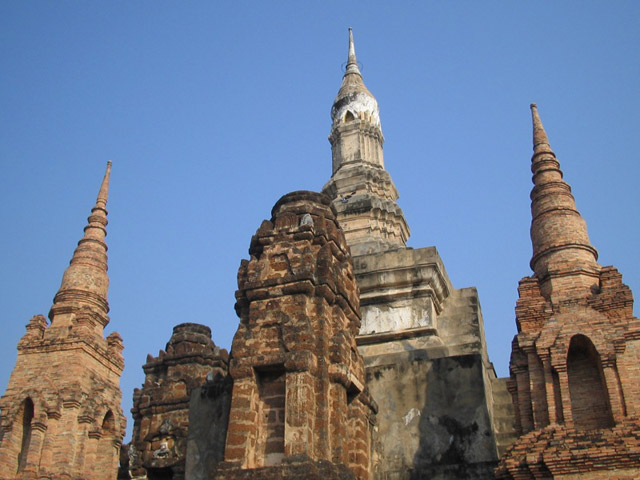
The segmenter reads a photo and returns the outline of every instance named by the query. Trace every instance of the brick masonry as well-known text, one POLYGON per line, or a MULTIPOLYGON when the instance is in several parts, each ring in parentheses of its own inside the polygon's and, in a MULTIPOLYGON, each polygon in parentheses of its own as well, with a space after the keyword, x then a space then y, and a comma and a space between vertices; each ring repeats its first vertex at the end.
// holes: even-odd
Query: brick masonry
POLYGON ((109 323, 107 296, 108 283, 106 246, 107 202, 110 168, 110 161, 101 188, 83 237, 78 244, 49 314, 50 325, 42 315, 35 315, 28 323, 26 333, 19 342, 17 360, 6 391, 0 402, 0 480, 41 478, 107 480, 116 479, 118 458, 126 421, 122 413, 119 381, 124 365, 122 354, 123 343, 116 331, 104 339, 103 329, 109 323))
POLYGON ((640 477, 640 401, 638 380, 640 369, 640 321, 632 315, 633 299, 630 289, 623 283, 621 274, 613 267, 601 267, 597 262, 597 253, 589 242, 584 221, 578 212, 569 186, 563 181, 558 162, 550 147, 535 105, 532 105, 534 136, 532 210, 533 276, 521 279, 516 310, 518 333, 514 339, 511 359, 509 388, 513 396, 517 429, 521 436, 503 458, 495 474, 500 479, 567 478, 575 479, 608 478, 624 479, 640 477))
POLYGON ((243 260, 239 271, 236 309, 241 322, 233 341, 230 372, 234 382, 224 462, 219 465, 214 478, 246 478, 250 470, 250 478, 299 478, 300 465, 308 464, 308 472, 323 472, 321 478, 369 478, 371 428, 376 408, 366 389, 363 362, 356 346, 355 337, 360 327, 359 294, 347 245, 329 198, 322 194, 301 191, 285 195, 274 205, 271 221, 264 221, 252 239, 250 249, 251 260, 243 260))
MULTIPOLYGON (((532 211, 533 275, 520 281, 510 379, 497 379, 487 356, 479 303, 475 289, 454 289, 434 248, 412 250, 405 245, 410 232, 397 201, 398 195, 384 164, 378 103, 361 81, 351 34, 346 74, 332 109, 333 176, 322 193, 296 192, 281 197, 250 243, 250 256, 239 269, 236 310, 241 320, 230 358, 213 344, 208 327, 195 324, 178 324, 164 352, 147 359, 145 385, 134 393, 134 439, 129 449, 122 449, 121 478, 231 479, 331 478, 335 479, 490 478, 499 455, 507 450, 494 474, 499 479, 640 479, 640 322, 632 315, 633 297, 616 268, 599 266, 582 219, 533 105, 534 137, 532 211), (513 436, 512 405, 519 439, 509 448, 513 436), (369 388, 381 404, 379 414, 369 388)), ((119 378, 123 368, 122 340, 116 332, 104 338, 103 328, 108 324, 106 224, 109 165, 98 198, 49 313, 50 325, 42 315, 33 316, 18 346, 18 358, 6 392, 0 402, 0 479, 115 479, 125 421, 120 406, 119 378)))
POLYGON ((224 382, 228 372, 228 352, 216 346, 211 339, 211 331, 209 327, 193 323, 184 323, 176 326, 165 350, 161 350, 157 357, 148 356, 144 366, 145 382, 142 389, 135 389, 132 413, 134 420, 133 436, 128 451, 130 472, 133 479, 144 478, 151 480, 158 478, 180 480, 185 479, 186 450, 189 427, 189 408, 192 391, 207 382, 224 382))

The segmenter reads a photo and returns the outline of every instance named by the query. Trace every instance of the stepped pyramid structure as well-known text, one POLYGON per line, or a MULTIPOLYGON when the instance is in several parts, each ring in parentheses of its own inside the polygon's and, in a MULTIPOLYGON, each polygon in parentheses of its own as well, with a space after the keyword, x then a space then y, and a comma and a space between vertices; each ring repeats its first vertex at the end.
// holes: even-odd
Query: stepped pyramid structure
POLYGON ((126 421, 122 413, 119 380, 124 366, 121 336, 115 332, 104 338, 103 331, 109 321, 106 232, 107 220, 107 200, 111 165, 109 161, 98 196, 81 239, 65 272, 49 313, 50 325, 42 315, 34 315, 27 326, 27 331, 18 344, 18 357, 5 394, 0 401, 0 478, 4 480, 41 478, 111 480, 116 478, 119 454, 126 421))
POLYGON ((518 333, 514 339, 510 367, 509 389, 513 396, 517 430, 521 436, 502 459, 496 475, 501 479, 610 479, 627 480, 640 478, 640 321, 633 316, 633 298, 630 289, 623 283, 621 274, 613 267, 602 267, 597 262, 597 253, 589 241, 585 222, 578 211, 569 186, 565 181, 538 114, 536 105, 532 103, 534 153, 532 158, 533 188, 531 195, 533 257, 531 261, 533 275, 520 281, 516 313, 518 333))

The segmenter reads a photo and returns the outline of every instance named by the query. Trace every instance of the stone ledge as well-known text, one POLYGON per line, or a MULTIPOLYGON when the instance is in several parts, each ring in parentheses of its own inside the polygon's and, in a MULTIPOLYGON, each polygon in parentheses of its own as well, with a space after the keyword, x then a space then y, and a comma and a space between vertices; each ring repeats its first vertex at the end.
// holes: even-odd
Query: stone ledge
POLYGON ((432 327, 417 327, 419 328, 406 329, 398 331, 368 334, 364 335, 360 335, 356 337, 356 342, 358 346, 375 344, 388 342, 389 341, 400 340, 424 336, 433 336, 437 335, 436 329, 432 327))
POLYGON ((294 479, 319 480, 356 480, 355 475, 345 465, 339 464, 337 465, 324 460, 314 461, 310 459, 304 459, 291 458, 283 460, 283 464, 250 469, 242 469, 231 462, 221 462, 216 470, 211 477, 212 480, 271 480, 294 479))

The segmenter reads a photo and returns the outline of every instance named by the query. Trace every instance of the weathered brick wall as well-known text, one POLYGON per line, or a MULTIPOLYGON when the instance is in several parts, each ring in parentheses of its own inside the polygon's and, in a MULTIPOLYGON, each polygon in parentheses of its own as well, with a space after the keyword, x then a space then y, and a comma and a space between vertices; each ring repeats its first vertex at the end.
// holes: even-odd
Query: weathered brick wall
POLYGON ((347 245, 328 197, 313 192, 294 192, 281 198, 273 208, 271 221, 264 221, 251 241, 249 261, 243 260, 239 271, 236 309, 241 322, 233 341, 230 370, 234 382, 224 463, 219 466, 217 478, 239 478, 245 469, 252 469, 252 478, 273 478, 291 477, 299 462, 310 462, 309 472, 318 467, 320 461, 326 461, 335 467, 328 478, 341 478, 345 471, 338 465, 346 465, 357 478, 369 479, 370 425, 375 407, 365 388, 363 363, 356 347, 355 338, 360 326, 358 291, 347 245))
POLYGON ((172 336, 166 346, 166 351, 161 351, 157 357, 148 356, 147 361, 143 368, 145 372, 145 382, 142 389, 135 389, 132 412, 134 420, 133 436, 128 452, 130 470, 133 478, 171 478, 175 480, 185 479, 185 464, 189 423, 189 404, 192 391, 204 384, 207 377, 223 383, 227 374, 228 366, 228 353, 213 343, 209 327, 193 323, 184 323, 174 327, 172 336))
POLYGON ((27 331, 19 343, 17 360, 5 394, 0 401, 0 479, 42 478, 112 480, 116 478, 119 451, 126 423, 120 404, 121 400, 119 381, 124 365, 122 354, 123 344, 119 334, 113 332, 105 340, 103 330, 109 322, 107 295, 108 290, 106 233, 107 219, 106 207, 111 163, 109 162, 95 205, 92 209, 84 233, 63 276, 62 281, 49 314, 50 325, 42 315, 35 315, 26 327, 27 331))
POLYGON ((633 299, 630 289, 622 283, 622 277, 614 267, 601 267, 596 263, 597 253, 589 242, 584 221, 578 212, 569 186, 563 181, 558 162, 550 148, 536 109, 532 104, 534 135, 532 210, 533 276, 520 281, 516 313, 518 332, 512 346, 510 387, 513 397, 520 437, 503 458, 496 472, 499 479, 578 478, 640 478, 640 425, 639 408, 640 322, 632 315, 633 299))
MULTIPOLYGON (((23 452, 23 475, 66 475, 70 478, 90 478, 115 479, 119 446, 124 433, 125 421, 120 404, 119 376, 123 366, 120 339, 114 337, 114 347, 109 346, 104 339, 102 345, 75 338, 49 339, 22 338, 18 350, 18 358, 6 392, 1 402, 3 438, 0 447, 0 478, 15 478, 18 456, 23 452), (23 406, 27 398, 34 404, 30 439, 23 441, 23 406)), ((37 322, 44 321, 43 317, 35 317, 37 322)))

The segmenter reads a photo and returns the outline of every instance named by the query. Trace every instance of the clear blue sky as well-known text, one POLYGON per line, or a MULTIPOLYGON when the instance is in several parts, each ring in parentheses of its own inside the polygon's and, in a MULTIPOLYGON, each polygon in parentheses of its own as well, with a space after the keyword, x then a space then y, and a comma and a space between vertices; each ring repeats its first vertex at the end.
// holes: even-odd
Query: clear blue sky
POLYGON ((499 374, 507 375, 511 340, 515 332, 514 309, 518 279, 530 274, 529 210, 531 138, 529 103, 535 101, 603 265, 616 265, 635 293, 640 292, 638 142, 640 135, 640 1, 492 2, 460 1, 439 2, 182 2, 148 1, 127 2, 5 1, 0 3, 0 306, 0 390, 4 391, 15 360, 15 348, 31 315, 47 313, 95 198, 108 159, 113 161, 108 228, 111 322, 106 331, 118 330, 124 338, 126 366, 122 381, 125 413, 130 409, 133 388, 143 383, 142 363, 167 343, 174 325, 189 321, 210 325, 215 343, 228 349, 238 321, 233 309, 237 269, 248 248, 251 237, 280 195, 299 189, 320 190, 330 175, 329 110, 339 87, 347 50, 347 27, 354 27, 356 47, 366 84, 380 103, 387 167, 401 195, 400 202, 412 231, 411 247, 437 246, 454 286, 479 288, 490 356, 499 374))

